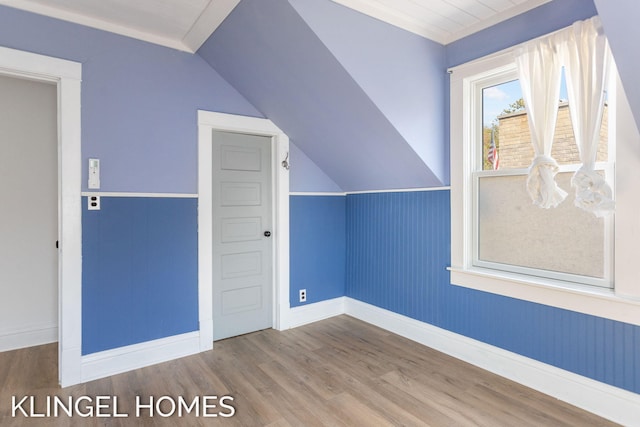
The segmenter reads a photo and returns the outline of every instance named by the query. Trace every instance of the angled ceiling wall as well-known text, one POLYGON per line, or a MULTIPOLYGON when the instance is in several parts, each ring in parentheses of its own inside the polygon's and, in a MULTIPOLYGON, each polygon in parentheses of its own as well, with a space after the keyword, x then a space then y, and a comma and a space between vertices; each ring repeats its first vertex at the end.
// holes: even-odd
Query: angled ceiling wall
POLYGON ((344 191, 440 186, 448 182, 448 149, 444 135, 445 47, 328 2, 304 2, 281 0, 243 0, 197 52, 260 111, 288 134, 294 144, 302 151, 344 191))
POLYGON ((636 125, 640 124, 640 81, 637 77, 640 66, 640 56, 638 52, 637 44, 640 37, 640 26, 638 26, 638 17, 640 17, 640 2, 636 0, 595 0, 595 4, 602 21, 626 94, 634 114, 636 125))
POLYGON ((446 47, 361 14, 328 0, 243 0, 198 52, 204 59, 257 108, 286 132, 298 148, 293 154, 315 166, 314 170, 326 174, 325 180, 345 191, 440 186, 449 183, 449 160, 446 68, 488 53, 500 43, 505 47, 570 24, 573 20, 586 18, 598 12, 602 17, 622 79, 638 123, 640 123, 640 83, 633 77, 640 64, 633 45, 640 32, 634 25, 635 17, 640 15, 640 3, 634 0, 607 1, 581 0, 554 1, 496 26, 517 36, 496 40, 494 28, 482 31, 446 47))
POLYGON ((443 125, 445 114, 443 106, 445 94, 445 49, 440 44, 377 20, 331 1, 288 0, 334 56, 431 170, 441 181, 446 182, 449 174, 448 147, 443 144, 445 138, 443 125))

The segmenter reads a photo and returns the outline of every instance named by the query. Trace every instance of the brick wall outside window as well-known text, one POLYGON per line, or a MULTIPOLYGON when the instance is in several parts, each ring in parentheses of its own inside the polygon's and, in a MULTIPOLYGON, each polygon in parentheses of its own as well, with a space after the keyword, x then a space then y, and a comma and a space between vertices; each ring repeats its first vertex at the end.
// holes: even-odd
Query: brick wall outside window
MULTIPOLYGON (((498 116, 499 126, 498 144, 500 161, 500 169, 523 168, 528 168, 534 158, 534 153, 529 130, 527 114, 523 111, 498 116)), ((568 102, 560 102, 555 132, 555 138, 551 156, 560 164, 567 164, 580 163, 577 145, 576 146, 570 115, 568 102)), ((608 148, 608 110, 606 105, 605 107, 601 132, 601 142, 598 149, 597 161, 606 161, 608 148)))

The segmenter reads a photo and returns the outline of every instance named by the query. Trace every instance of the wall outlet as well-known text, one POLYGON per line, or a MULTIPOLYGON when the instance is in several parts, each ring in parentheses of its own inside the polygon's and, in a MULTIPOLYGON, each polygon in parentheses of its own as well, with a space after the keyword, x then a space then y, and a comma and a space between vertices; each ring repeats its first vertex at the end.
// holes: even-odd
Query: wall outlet
POLYGON ((97 196, 93 195, 95 196, 89 196, 88 199, 88 210, 100 210, 100 196, 97 196))
POLYGON ((307 295, 306 290, 307 289, 300 289, 299 292, 299 302, 306 302, 307 295))

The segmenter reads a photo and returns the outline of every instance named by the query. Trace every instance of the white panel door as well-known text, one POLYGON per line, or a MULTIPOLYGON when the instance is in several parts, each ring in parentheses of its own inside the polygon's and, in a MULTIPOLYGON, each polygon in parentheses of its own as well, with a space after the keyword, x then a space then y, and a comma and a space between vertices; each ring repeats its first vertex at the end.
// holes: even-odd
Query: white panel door
POLYGON ((213 323, 214 341, 272 327, 273 288, 272 283, 272 240, 271 233, 272 221, 271 156, 271 137, 213 131, 212 177, 213 220, 213 323))
POLYGON ((58 236, 57 111, 57 85, 5 76, 0 76, 0 351, 57 341, 58 311, 58 251, 55 244, 58 236))

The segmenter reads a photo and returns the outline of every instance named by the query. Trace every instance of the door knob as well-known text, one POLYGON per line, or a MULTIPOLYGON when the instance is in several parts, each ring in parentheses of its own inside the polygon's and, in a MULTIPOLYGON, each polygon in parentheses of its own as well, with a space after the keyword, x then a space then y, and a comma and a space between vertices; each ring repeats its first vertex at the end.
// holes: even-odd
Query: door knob
POLYGON ((269 231, 265 231, 264 234, 265 237, 269 237, 271 236, 271 232, 269 231))

